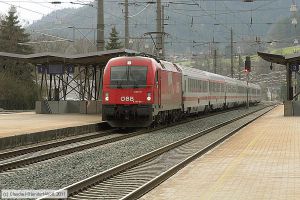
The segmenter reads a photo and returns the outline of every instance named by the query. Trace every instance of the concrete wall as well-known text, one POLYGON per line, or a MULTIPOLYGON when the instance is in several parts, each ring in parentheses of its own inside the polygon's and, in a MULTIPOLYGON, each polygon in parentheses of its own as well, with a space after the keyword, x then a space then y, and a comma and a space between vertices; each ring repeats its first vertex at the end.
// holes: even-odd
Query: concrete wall
POLYGON ((109 127, 109 125, 105 122, 101 122, 103 123, 98 123, 86 125, 72 127, 68 127, 64 128, 51 130, 32 133, 12 136, 0 138, 0 150, 2 150, 16 147, 21 146, 33 144, 46 141, 58 139, 66 137, 78 135, 86 133, 95 132, 102 130, 109 127))
POLYGON ((102 102, 100 101, 81 101, 80 104, 80 113, 85 114, 101 114, 102 112, 102 102))
POLYGON ((293 106, 292 101, 284 101, 284 116, 293 116, 293 106))
POLYGON ((71 113, 92 114, 100 114, 102 111, 102 105, 101 101, 37 101, 36 104, 36 113, 41 114, 54 114, 71 113))

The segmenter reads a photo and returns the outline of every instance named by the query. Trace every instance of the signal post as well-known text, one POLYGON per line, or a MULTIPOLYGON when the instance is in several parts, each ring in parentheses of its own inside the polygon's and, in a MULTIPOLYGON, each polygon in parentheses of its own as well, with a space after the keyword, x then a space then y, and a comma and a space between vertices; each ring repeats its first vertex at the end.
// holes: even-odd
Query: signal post
POLYGON ((248 110, 249 107, 249 74, 251 71, 251 60, 250 56, 247 56, 245 62, 245 69, 247 84, 247 101, 246 106, 248 110))

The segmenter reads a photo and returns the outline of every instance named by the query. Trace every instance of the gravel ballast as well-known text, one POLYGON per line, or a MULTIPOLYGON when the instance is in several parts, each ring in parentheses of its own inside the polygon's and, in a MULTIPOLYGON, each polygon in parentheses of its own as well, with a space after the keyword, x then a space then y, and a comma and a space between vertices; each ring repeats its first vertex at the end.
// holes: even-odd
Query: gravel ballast
POLYGON ((241 109, 197 120, 183 124, 167 128, 109 144, 64 156, 56 158, 22 168, 0 174, 0 189, 59 189, 84 179, 139 156, 146 153, 188 136, 217 124, 247 113, 250 112, 261 109, 265 105, 260 105, 246 109, 241 109))

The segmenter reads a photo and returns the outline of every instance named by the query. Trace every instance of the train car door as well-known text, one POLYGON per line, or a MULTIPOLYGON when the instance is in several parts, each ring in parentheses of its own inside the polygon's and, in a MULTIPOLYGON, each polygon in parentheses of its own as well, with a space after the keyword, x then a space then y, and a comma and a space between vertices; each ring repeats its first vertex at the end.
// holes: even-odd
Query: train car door
POLYGON ((157 71, 155 73, 155 95, 154 93, 155 102, 158 106, 160 109, 161 103, 161 84, 160 75, 161 73, 159 69, 157 69, 157 71))

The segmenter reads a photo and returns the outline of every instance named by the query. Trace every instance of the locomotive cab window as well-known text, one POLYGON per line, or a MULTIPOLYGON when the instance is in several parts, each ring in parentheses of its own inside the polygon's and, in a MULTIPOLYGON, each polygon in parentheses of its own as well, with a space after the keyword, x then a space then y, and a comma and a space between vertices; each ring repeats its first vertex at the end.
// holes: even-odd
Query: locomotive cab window
POLYGON ((147 71, 147 67, 145 66, 114 66, 112 67, 111 68, 111 80, 110 80, 112 89, 113 88, 132 88, 130 87, 137 88, 146 87, 147 71))

